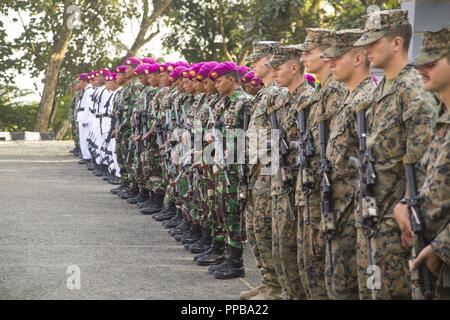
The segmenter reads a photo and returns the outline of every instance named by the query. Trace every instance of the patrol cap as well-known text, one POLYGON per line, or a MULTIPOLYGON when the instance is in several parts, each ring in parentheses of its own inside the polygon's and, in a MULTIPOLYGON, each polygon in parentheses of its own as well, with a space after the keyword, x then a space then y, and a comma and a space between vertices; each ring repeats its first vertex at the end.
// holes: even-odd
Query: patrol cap
POLYGON ((408 11, 399 9, 392 10, 376 11, 367 15, 364 32, 358 41, 353 46, 366 46, 373 43, 377 41, 387 34, 390 30, 405 26, 410 24, 408 18, 408 11))
POLYGON ((271 58, 266 65, 271 68, 275 68, 285 63, 290 60, 298 58, 300 58, 301 54, 301 50, 300 50, 298 45, 287 45, 285 46, 278 46, 278 47, 274 49, 274 52, 271 58))
POLYGON ((258 42, 254 42, 254 46, 253 51, 247 58, 246 60, 250 62, 253 62, 269 54, 271 54, 272 49, 277 46, 278 46, 278 42, 274 41, 256 41, 258 42))
POLYGON ((317 28, 306 28, 307 34, 306 38, 304 43, 298 45, 299 50, 303 51, 307 51, 312 50, 319 47, 324 47, 329 48, 332 44, 333 35, 334 31, 333 30, 317 28))
POLYGON ((420 54, 415 58, 412 64, 417 67, 429 64, 441 58, 446 55, 450 53, 450 27, 447 27, 435 32, 427 31, 429 32, 424 32, 421 50, 420 54))
POLYGON ((352 49, 355 42, 361 37, 364 32, 362 29, 343 29, 345 30, 336 31, 333 36, 333 42, 331 47, 326 50, 322 53, 321 58, 336 58, 341 56, 348 52, 352 49))

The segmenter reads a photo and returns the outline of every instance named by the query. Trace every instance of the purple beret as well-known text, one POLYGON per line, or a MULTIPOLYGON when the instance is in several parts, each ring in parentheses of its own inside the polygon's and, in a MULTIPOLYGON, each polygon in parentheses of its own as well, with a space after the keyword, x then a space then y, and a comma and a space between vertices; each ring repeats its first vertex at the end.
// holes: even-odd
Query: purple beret
POLYGON ((250 71, 250 69, 246 66, 238 66, 238 72, 240 77, 242 78, 246 73, 250 71))
POLYGON ((145 71, 146 74, 151 74, 160 72, 159 71, 159 66, 161 66, 157 63, 152 63, 154 64, 148 64, 150 65, 146 66, 145 71))
POLYGON ((143 57, 142 59, 141 57, 141 62, 144 63, 152 64, 157 62, 156 61, 154 58, 148 57, 143 57))
POLYGON ((176 62, 174 65, 176 66, 174 67, 182 66, 188 68, 189 68, 189 64, 187 62, 181 61, 176 62))
POLYGON ((251 84, 255 87, 256 87, 262 84, 262 80, 259 78, 255 76, 251 81, 251 84))
POLYGON ((83 73, 79 75, 79 80, 88 81, 90 78, 88 73, 83 73))
POLYGON ((125 65, 121 65, 116 67, 116 72, 119 73, 125 73, 125 72, 127 68, 127 66, 125 65))
POLYGON ((207 62, 203 64, 197 73, 196 79, 199 81, 203 81, 204 79, 208 78, 208 74, 218 65, 218 62, 212 61, 211 62, 207 62))
POLYGON ((184 66, 177 66, 171 73, 170 71, 169 77, 170 81, 174 82, 180 78, 182 77, 182 72, 186 70, 187 68, 184 66))
POLYGON ((304 77, 308 82, 309 83, 314 83, 316 80, 314 76, 310 74, 305 74, 304 77))
POLYGON ((96 74, 96 71, 92 71, 88 73, 88 75, 90 79, 94 79, 96 74))
POLYGON ((200 62, 200 63, 193 64, 189 70, 189 78, 190 80, 194 79, 201 68, 202 67, 204 63, 200 62))
POLYGON ((171 62, 166 62, 162 64, 160 64, 159 68, 159 72, 166 72, 166 71, 170 73, 175 68, 173 63, 171 62))
POLYGON ((104 75, 109 73, 111 71, 107 68, 102 68, 98 70, 98 72, 100 75, 104 75))
POLYGON ((136 67, 135 71, 134 71, 136 75, 139 75, 143 73, 144 71, 145 73, 146 68, 150 66, 150 64, 146 63, 142 63, 140 64, 136 67))
POLYGON ((248 72, 242 77, 241 78, 242 83, 246 84, 247 83, 251 82, 252 80, 255 76, 253 72, 250 71, 248 72))
POLYGON ((130 57, 126 59, 124 63, 126 65, 136 66, 140 64, 141 63, 139 58, 135 57, 130 57))
POLYGON ((208 75, 211 80, 215 81, 219 78, 229 73, 238 71, 235 63, 227 61, 228 62, 219 63, 208 75))
POLYGON ((115 81, 117 78, 117 73, 111 72, 109 74, 105 75, 105 81, 115 81))

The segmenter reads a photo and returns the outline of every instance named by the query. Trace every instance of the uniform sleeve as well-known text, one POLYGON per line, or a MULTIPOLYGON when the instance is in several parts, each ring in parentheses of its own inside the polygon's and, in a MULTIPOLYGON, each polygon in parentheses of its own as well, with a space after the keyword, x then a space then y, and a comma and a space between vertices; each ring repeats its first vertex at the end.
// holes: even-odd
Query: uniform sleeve
POLYGON ((450 224, 447 224, 445 228, 441 231, 431 244, 433 250, 446 265, 450 265, 450 224))

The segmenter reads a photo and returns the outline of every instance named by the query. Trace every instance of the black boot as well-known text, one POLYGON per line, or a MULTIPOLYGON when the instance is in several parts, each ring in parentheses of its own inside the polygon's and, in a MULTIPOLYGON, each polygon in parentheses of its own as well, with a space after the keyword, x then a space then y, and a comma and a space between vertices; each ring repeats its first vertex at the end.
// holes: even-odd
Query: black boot
POLYGON ((111 189, 111 193, 116 194, 117 194, 122 191, 126 189, 127 187, 128 189, 128 184, 124 182, 122 182, 119 187, 111 189))
MULTIPOLYGON (((182 239, 181 243, 190 245, 193 244, 201 239, 202 234, 202 230, 201 225, 197 224, 194 223, 192 226, 190 231, 187 237, 182 239)), ((189 250, 189 247, 185 249, 189 250)))
POLYGON ((190 245, 189 251, 193 254, 198 254, 203 252, 207 250, 210 246, 212 241, 211 230, 207 227, 203 227, 202 230, 202 235, 200 241, 195 243, 191 246, 190 245))
POLYGON ((182 222, 182 223, 175 228, 171 229, 168 233, 173 237, 177 236, 175 235, 180 235, 184 233, 185 232, 190 229, 190 225, 189 222, 185 221, 182 222))
POLYGON ((87 168, 89 171, 93 171, 96 170, 97 166, 98 167, 95 161, 96 160, 90 159, 92 160, 88 163, 87 164, 87 168))
POLYGON ((99 177, 103 177, 103 176, 107 171, 107 166, 103 164, 100 164, 97 168, 93 173, 97 176, 99 177))
POLYGON ((175 228, 176 227, 183 222, 183 218, 181 213, 178 209, 176 215, 169 220, 163 223, 164 228, 169 229, 175 228))
POLYGON ((214 277, 217 279, 230 279, 242 277, 245 275, 245 272, 242 255, 244 253, 242 248, 229 247, 230 254, 228 255, 227 260, 224 266, 214 272, 214 277))
POLYGON ((113 185, 120 185, 121 183, 121 179, 119 177, 115 176, 113 176, 111 180, 110 180, 107 182, 113 185))
POLYGON ((126 199, 134 197, 138 195, 139 190, 137 186, 131 186, 129 189, 125 190, 119 194, 118 194, 122 199, 126 199))
POLYGON ((159 212, 164 206, 164 198, 165 194, 161 192, 154 192, 156 193, 152 193, 150 200, 151 201, 149 205, 141 209, 140 212, 145 215, 153 214, 159 212))
POLYGON ((136 203, 148 200, 149 195, 148 194, 148 189, 145 188, 141 188, 139 194, 135 197, 129 198, 128 197, 127 202, 131 204, 136 204, 136 203))
POLYGON ((197 263, 200 266, 207 266, 220 263, 225 260, 225 247, 223 242, 213 241, 213 244, 211 248, 206 255, 202 256, 203 257, 198 258, 197 263))

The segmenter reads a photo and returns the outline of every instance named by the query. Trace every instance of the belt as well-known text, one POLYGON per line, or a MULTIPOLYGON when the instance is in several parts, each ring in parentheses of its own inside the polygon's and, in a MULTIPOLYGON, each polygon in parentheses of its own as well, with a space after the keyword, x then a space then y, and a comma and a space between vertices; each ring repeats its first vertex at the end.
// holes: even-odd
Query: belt
POLYGON ((95 115, 96 118, 102 118, 104 116, 100 115, 95 115))
POLYGON ((79 108, 77 112, 80 112, 85 110, 85 108, 79 108))

